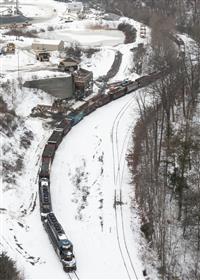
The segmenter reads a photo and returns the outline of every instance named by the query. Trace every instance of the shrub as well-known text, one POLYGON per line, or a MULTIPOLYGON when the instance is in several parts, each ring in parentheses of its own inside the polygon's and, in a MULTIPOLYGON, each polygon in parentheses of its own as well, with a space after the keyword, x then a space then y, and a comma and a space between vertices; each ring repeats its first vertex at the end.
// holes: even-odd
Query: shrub
POLYGON ((54 30, 53 26, 48 26, 47 30, 49 31, 53 31, 54 30))
POLYGON ((20 272, 17 270, 15 262, 7 256, 5 252, 4 252, 0 254, 0 279, 5 280, 20 280, 24 279, 20 272))
POLYGON ((120 23, 118 26, 118 30, 122 31, 125 35, 125 42, 123 43, 127 44, 130 43, 135 42, 136 36, 136 32, 137 32, 135 28, 132 25, 124 23, 120 23))
POLYGON ((37 31, 34 29, 29 31, 23 30, 22 30, 15 29, 11 30, 7 32, 4 33, 4 35, 15 36, 20 37, 20 36, 32 38, 37 38, 37 31))
POLYGON ((95 48, 86 48, 88 49, 84 49, 83 51, 85 54, 87 58, 91 58, 93 54, 99 51, 99 49, 95 48))
POLYGON ((7 105, 4 101, 2 97, 0 97, 0 113, 4 113, 8 111, 7 105))
POLYGON ((80 60, 81 54, 81 48, 77 45, 73 45, 75 46, 72 46, 65 48, 65 52, 66 56, 77 58, 79 58, 80 60))

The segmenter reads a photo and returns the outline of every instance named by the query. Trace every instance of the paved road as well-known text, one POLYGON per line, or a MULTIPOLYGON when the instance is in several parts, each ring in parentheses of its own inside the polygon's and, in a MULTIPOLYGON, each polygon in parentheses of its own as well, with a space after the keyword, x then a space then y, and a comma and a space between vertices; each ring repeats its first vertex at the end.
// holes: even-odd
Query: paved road
POLYGON ((10 24, 19 23, 25 23, 27 21, 31 21, 31 19, 23 16, 24 15, 18 15, 16 16, 0 16, 0 25, 10 24))
POLYGON ((117 51, 115 55, 115 58, 112 65, 110 69, 105 76, 102 76, 97 79, 97 81, 102 81, 103 83, 103 85, 101 87, 101 91, 102 93, 105 89, 107 85, 107 82, 117 74, 119 70, 122 60, 122 53, 118 51, 117 51))

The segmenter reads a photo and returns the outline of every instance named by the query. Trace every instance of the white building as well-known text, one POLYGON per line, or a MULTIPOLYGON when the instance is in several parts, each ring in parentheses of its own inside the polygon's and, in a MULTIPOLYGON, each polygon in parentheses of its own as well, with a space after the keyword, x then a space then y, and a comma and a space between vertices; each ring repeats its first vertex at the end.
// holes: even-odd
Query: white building
POLYGON ((67 7, 68 13, 80 13, 82 12, 84 7, 83 8, 83 3, 81 2, 69 2, 71 3, 67 3, 67 7))
POLYGON ((41 39, 37 39, 33 41, 32 45, 32 49, 37 52, 38 51, 62 51, 64 48, 64 42, 61 40, 49 40, 41 39))

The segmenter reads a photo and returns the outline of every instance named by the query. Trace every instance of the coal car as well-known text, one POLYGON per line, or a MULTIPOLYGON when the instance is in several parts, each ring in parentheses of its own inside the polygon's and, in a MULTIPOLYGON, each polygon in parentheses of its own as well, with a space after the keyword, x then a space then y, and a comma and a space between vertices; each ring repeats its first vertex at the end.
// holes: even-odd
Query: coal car
POLYGON ((70 130, 72 125, 71 124, 71 120, 67 119, 64 119, 56 126, 55 130, 60 132, 62 133, 62 137, 64 137, 70 130))
POLYGON ((45 178, 41 178, 39 181, 39 195, 40 207, 40 211, 41 219, 44 220, 46 218, 47 214, 51 212, 52 210, 51 198, 50 191, 50 184, 49 179, 45 178))

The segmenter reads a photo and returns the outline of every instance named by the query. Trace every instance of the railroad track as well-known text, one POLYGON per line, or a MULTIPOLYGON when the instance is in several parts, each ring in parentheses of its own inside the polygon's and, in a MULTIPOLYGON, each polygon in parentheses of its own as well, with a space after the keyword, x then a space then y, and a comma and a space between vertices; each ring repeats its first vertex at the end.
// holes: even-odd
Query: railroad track
POLYGON ((123 116, 129 107, 135 99, 133 96, 121 109, 118 113, 114 121, 111 133, 112 148, 113 160, 114 181, 115 184, 117 184, 118 175, 117 175, 120 169, 120 164, 118 139, 117 131, 119 126, 120 121, 123 116), (117 161, 117 166, 115 166, 115 162, 117 161), (115 143, 116 145, 113 144, 115 143))
MULTIPOLYGON (((135 266, 132 260, 131 256, 126 239, 125 222, 123 208, 122 188, 126 160, 124 157, 130 138, 133 125, 130 126, 126 134, 123 142, 121 148, 121 152, 119 152, 118 133, 118 129, 121 119, 126 112, 128 108, 131 104, 131 100, 129 100, 119 112, 114 121, 112 129, 112 143, 113 157, 113 161, 114 181, 116 188, 114 196, 114 203, 115 219, 116 229, 118 244, 121 256, 129 279, 133 279, 138 280, 140 279, 136 271, 135 266)), ((168 70, 164 73, 167 74, 168 70)), ((181 44, 183 42, 178 42, 181 44)))
POLYGON ((124 222, 123 210, 122 193, 122 185, 124 169, 126 160, 123 157, 128 144, 129 139, 128 134, 129 136, 132 129, 132 125, 128 130, 125 136, 121 149, 121 154, 119 151, 118 130, 120 121, 131 105, 134 100, 134 96, 123 106, 117 115, 114 121, 111 134, 112 147, 113 157, 113 169, 114 183, 116 187, 114 198, 115 223, 116 227, 117 240, 119 249, 122 259, 128 278, 128 279, 132 279, 139 280, 138 276, 135 269, 127 243, 126 238, 124 222))
POLYGON ((76 272, 75 271, 73 272, 68 273, 69 278, 67 278, 72 280, 75 279, 79 280, 80 279, 76 272))

